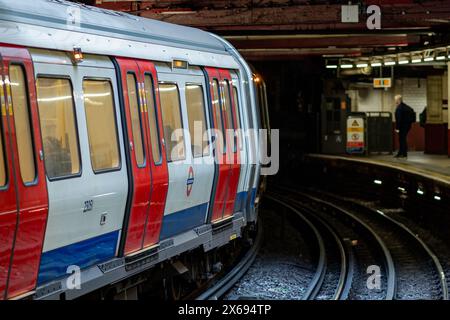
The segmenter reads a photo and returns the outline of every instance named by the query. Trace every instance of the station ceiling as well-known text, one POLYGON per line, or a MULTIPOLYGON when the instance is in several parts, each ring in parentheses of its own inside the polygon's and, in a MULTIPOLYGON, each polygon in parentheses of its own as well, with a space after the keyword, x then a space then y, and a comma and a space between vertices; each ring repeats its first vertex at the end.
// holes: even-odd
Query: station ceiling
POLYGON ((407 51, 446 44, 450 44, 450 0, 431 1, 421 0, 376 0, 352 1, 352 5, 359 4, 359 22, 345 23, 341 22, 342 5, 347 5, 350 1, 298 0, 238 0, 234 1, 216 0, 197 0, 193 1, 173 0, 139 1, 85 0, 80 2, 104 8, 122 11, 148 18, 196 27, 222 35, 235 45, 248 59, 257 60, 301 59, 306 56, 334 56, 351 57, 407 51), (367 26, 367 8, 372 5, 378 5, 381 10, 381 30, 369 30, 367 26))

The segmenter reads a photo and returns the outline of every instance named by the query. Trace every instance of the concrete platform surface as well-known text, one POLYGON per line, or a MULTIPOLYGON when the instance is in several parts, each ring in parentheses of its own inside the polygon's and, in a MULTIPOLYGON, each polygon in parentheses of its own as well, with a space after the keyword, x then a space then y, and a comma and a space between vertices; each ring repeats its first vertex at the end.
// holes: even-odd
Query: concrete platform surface
POLYGON ((340 155, 309 154, 310 157, 327 158, 333 158, 351 161, 364 162, 376 165, 381 165, 401 170, 420 175, 449 184, 450 184, 450 158, 445 155, 428 155, 421 152, 410 152, 407 158, 396 158, 392 155, 380 155, 362 156, 340 155))

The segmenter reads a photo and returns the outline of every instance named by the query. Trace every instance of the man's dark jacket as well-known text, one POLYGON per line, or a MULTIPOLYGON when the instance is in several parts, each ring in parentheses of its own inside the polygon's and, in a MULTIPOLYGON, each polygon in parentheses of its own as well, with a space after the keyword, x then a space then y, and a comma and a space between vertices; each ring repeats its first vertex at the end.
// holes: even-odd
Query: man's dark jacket
POLYGON ((412 123, 415 122, 415 114, 413 109, 404 103, 402 101, 402 103, 398 105, 395 112, 396 124, 396 129, 399 130, 403 131, 404 130, 409 131, 411 128, 412 123))

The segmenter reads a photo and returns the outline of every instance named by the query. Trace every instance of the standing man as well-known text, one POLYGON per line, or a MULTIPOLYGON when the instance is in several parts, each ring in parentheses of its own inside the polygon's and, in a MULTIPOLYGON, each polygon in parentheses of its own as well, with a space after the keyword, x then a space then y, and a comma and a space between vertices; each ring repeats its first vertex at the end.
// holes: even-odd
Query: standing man
POLYGON ((399 158, 406 158, 408 150, 407 143, 407 137, 409 132, 411 128, 412 123, 416 121, 416 116, 414 110, 409 106, 404 103, 401 95, 396 95, 395 97, 396 109, 395 113, 396 123, 396 131, 399 135, 399 153, 394 157, 399 158))

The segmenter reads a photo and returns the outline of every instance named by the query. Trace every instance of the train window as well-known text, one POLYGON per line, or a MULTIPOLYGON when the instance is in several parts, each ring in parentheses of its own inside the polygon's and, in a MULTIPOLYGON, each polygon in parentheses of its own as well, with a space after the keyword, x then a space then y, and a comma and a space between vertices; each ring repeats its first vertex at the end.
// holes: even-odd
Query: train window
POLYGON ((30 116, 28 100, 27 86, 25 72, 22 66, 18 65, 10 65, 10 75, 11 95, 13 108, 15 129, 19 158, 19 164, 22 180, 25 184, 34 182, 36 176, 35 163, 30 116))
POLYGON ((195 158, 209 155, 209 151, 208 142, 203 140, 203 138, 206 133, 206 119, 203 89, 201 85, 189 84, 186 87, 186 99, 188 115, 189 126, 189 130, 191 138, 191 143, 192 153, 195 158), (195 125, 199 127, 198 129, 195 129, 195 125))
POLYGON ((112 88, 110 81, 106 80, 83 80, 83 87, 84 106, 86 115, 91 161, 94 172, 115 169, 120 166, 120 161, 117 134, 115 111, 112 88))
POLYGON ((72 86, 70 80, 66 79, 49 78, 39 77, 36 84, 40 119, 40 123, 44 149, 46 171, 49 179, 65 177, 80 173, 80 163, 76 125, 75 111, 73 99, 72 86))
POLYGON ((212 103, 216 121, 220 123, 216 124, 216 130, 218 130, 223 139, 220 143, 222 144, 223 148, 223 153, 227 152, 226 151, 226 146, 224 134, 225 131, 224 128, 220 103, 219 83, 217 79, 214 79, 212 83, 212 94, 213 92, 212 103))
MULTIPOLYGON (((231 91, 230 84, 228 80, 224 80, 224 99, 223 108, 224 106, 227 122, 227 130, 234 130, 233 112, 232 105, 231 91)), ((237 152, 237 148, 235 144, 233 147, 234 147, 233 152, 237 152)))
POLYGON ((143 141, 142 129, 141 116, 139 108, 139 96, 138 94, 136 77, 133 73, 127 73, 127 83, 130 112, 132 124, 132 130, 134 145, 134 149, 137 163, 139 167, 145 166, 145 159, 143 141))
POLYGON ((233 96, 235 104, 235 114, 237 118, 236 129, 238 129, 237 133, 239 141, 239 147, 241 151, 243 148, 243 142, 241 128, 242 128, 240 115, 239 110, 240 110, 239 101, 239 97, 238 90, 236 86, 233 86, 233 96))
POLYGON ((181 115, 179 93, 177 85, 168 83, 161 83, 159 87, 161 103, 164 132, 164 138, 166 142, 166 152, 168 161, 174 161, 183 160, 186 158, 185 151, 184 136, 181 115))
POLYGON ((150 134, 151 141, 152 153, 154 163, 161 163, 161 158, 160 137, 158 127, 157 115, 155 99, 153 80, 151 76, 147 74, 144 79, 145 99, 146 97, 148 112, 148 118, 150 134))

